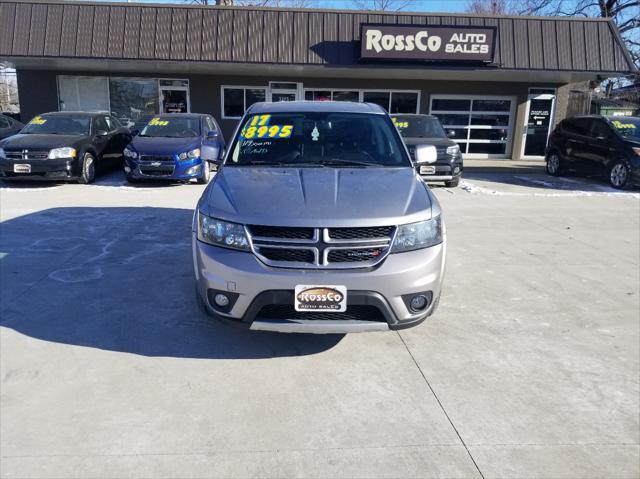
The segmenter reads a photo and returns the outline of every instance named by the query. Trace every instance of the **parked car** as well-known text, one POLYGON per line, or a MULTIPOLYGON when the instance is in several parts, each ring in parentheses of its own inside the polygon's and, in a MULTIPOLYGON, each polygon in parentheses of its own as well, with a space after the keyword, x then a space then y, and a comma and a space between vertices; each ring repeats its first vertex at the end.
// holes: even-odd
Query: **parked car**
POLYGON ((445 132, 440 122, 435 116, 419 114, 397 114, 392 116, 393 121, 402 136, 405 143, 414 162, 416 169, 426 182, 444 182, 447 187, 453 187, 458 186, 463 170, 463 158, 459 147, 445 132), (416 149, 422 145, 432 145, 436 147, 437 158, 426 163, 416 161, 416 149))
POLYGON ((22 123, 6 115, 0 114, 0 140, 8 137, 18 133, 24 126, 22 123))
POLYGON ((54 112, 39 115, 32 119, 19 133, 0 142, 0 176, 5 180, 27 179, 62 180, 75 179, 85 184, 93 181, 98 171, 116 163, 121 163, 125 145, 130 141, 131 136, 127 129, 121 126, 117 119, 106 113, 68 112, 54 112))
POLYGON ((124 151, 125 159, 124 169, 128 182, 136 182, 147 179, 158 179, 187 181, 195 178, 198 183, 204 184, 209 181, 212 167, 217 168, 216 164, 225 145, 223 135, 215 120, 210 115, 202 114, 173 113, 154 116, 131 141, 124 151))
MULTIPOLYGON (((422 322, 436 310, 441 292, 445 262, 445 227, 438 200, 416 173, 401 138, 388 115, 379 105, 343 102, 280 102, 254 104, 247 110, 225 156, 224 164, 201 196, 194 217, 192 242, 197 294, 200 305, 212 316, 249 329, 289 332, 338 333, 409 328, 422 322)), ((436 154, 432 145, 416 152, 418 161, 436 154)))
POLYGON ((632 184, 640 185, 640 118, 621 116, 578 116, 561 121, 549 137, 546 158, 546 170, 550 175, 559 176, 569 170, 601 175, 606 175, 611 186, 620 189, 632 184))

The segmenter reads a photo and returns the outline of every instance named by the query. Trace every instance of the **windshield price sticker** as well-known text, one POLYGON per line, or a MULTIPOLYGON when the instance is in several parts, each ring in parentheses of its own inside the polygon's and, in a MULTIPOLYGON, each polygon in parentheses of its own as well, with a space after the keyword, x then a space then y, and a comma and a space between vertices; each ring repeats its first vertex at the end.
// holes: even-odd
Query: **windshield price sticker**
POLYGON ((398 130, 399 128, 399 130, 408 128, 409 124, 408 125, 408 121, 398 121, 397 118, 392 118, 392 121, 398 130))
POLYGON ((166 126, 170 123, 169 122, 168 120, 161 120, 160 118, 156 117, 151 120, 148 125, 155 126, 166 126))
POLYGON ((633 123, 629 123, 625 124, 618 120, 615 120, 611 123, 618 129, 635 129, 635 125, 633 123))
MULTIPOLYGON (((241 132, 240 139, 267 138, 272 138, 277 139, 290 137, 293 131, 293 125, 274 125, 252 126, 248 123, 241 132)), ((262 115, 266 117, 270 115, 262 115)))
POLYGON ((35 116, 30 122, 30 124, 38 125, 42 125, 46 123, 47 120, 43 118, 40 116, 35 116))

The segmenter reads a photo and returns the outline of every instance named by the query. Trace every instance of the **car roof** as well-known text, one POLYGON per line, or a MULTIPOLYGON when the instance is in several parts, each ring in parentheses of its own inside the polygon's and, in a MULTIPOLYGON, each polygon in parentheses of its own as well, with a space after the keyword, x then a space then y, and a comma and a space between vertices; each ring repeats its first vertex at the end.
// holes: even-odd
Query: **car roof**
POLYGON ((343 113, 358 113, 381 114, 386 114, 386 111, 378 105, 370 103, 342 102, 337 101, 294 101, 290 102, 263 102, 255 103, 249 107, 246 114, 267 113, 278 113, 285 112, 289 113, 298 112, 320 112, 343 113))
POLYGON ((425 118, 429 118, 436 119, 437 117, 433 115, 424 114, 420 114, 396 113, 397 114, 392 114, 392 116, 397 117, 404 117, 421 118, 419 117, 425 118))
POLYGON ((51 116, 66 116, 70 115, 79 116, 89 116, 91 117, 101 115, 110 115, 110 113, 105 111, 106 112, 95 112, 73 111, 61 111, 57 112, 48 112, 39 114, 38 116, 46 115, 51 116))
POLYGON ((209 115, 207 114, 195 113, 162 113, 158 114, 150 115, 152 117, 162 117, 193 118, 201 118, 209 115))

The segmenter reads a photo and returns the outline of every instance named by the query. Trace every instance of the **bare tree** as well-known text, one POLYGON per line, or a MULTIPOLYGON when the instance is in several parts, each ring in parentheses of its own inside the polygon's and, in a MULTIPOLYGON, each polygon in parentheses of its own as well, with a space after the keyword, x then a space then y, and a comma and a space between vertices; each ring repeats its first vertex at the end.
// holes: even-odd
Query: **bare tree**
POLYGON ((478 14, 505 15, 514 13, 514 6, 512 0, 468 0, 466 7, 466 9, 469 13, 478 14))
POLYGON ((404 10, 412 4, 411 0, 352 0, 355 7, 362 10, 397 11, 404 10))
POLYGON ((0 111, 15 113, 19 112, 19 101, 15 70, 0 67, 0 111))

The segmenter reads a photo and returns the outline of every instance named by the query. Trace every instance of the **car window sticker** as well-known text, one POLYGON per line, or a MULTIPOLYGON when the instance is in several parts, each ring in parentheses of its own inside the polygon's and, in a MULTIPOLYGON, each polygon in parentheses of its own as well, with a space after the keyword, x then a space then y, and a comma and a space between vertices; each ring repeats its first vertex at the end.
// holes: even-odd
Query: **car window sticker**
POLYGON ((41 117, 42 116, 35 116, 30 122, 30 124, 41 125, 45 124, 47 120, 46 119, 41 117))
POLYGON ((293 125, 289 124, 285 125, 270 125, 271 115, 254 115, 244 126, 240 134, 240 139, 269 138, 274 139, 289 138, 293 131, 293 125))
POLYGON ((170 123, 169 122, 168 120, 161 120, 160 118, 156 117, 149 122, 149 125, 154 126, 166 126, 170 123))

